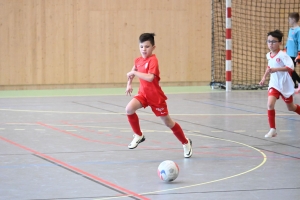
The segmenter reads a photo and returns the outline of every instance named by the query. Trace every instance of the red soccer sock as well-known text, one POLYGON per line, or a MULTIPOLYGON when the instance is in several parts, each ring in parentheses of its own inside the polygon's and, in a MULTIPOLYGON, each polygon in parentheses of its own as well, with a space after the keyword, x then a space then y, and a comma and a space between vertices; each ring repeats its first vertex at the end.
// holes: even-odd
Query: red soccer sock
POLYGON ((128 119, 129 122, 132 128, 133 132, 140 136, 142 136, 142 134, 139 123, 139 119, 136 113, 135 113, 131 115, 127 115, 128 119))
POLYGON ((270 127, 270 128, 274 128, 275 130, 275 110, 268 110, 268 119, 270 127))
POLYGON ((300 114, 300 106, 296 104, 297 107, 295 111, 293 112, 296 112, 299 116, 300 114))
POLYGON ((187 144, 188 142, 188 141, 185 136, 185 134, 184 134, 182 129, 179 124, 175 122, 175 125, 170 129, 172 130, 174 134, 177 138, 182 144, 187 144))

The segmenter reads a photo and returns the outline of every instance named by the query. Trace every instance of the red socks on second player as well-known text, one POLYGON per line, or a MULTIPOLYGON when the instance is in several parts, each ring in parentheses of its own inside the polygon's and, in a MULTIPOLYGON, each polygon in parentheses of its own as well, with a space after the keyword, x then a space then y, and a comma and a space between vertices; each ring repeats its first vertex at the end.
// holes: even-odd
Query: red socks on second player
MULTIPOLYGON (((275 127, 275 110, 268 110, 268 119, 270 127, 271 128, 277 129, 275 127)), ((300 106, 296 104, 297 107, 295 111, 293 111, 300 115, 300 106)))
POLYGON ((296 104, 297 107, 295 111, 293 112, 296 112, 299 116, 300 114, 300 106, 296 104))
POLYGON ((272 128, 276 129, 275 126, 275 110, 268 110, 268 117, 270 128, 272 128))

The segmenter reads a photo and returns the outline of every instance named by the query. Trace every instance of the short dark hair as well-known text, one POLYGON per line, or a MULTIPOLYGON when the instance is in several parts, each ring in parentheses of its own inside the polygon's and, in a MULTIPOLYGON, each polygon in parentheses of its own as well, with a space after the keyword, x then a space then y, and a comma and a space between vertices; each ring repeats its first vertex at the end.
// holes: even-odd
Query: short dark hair
POLYGON ((291 13, 289 13, 289 18, 291 18, 295 19, 296 22, 300 21, 299 20, 299 13, 295 12, 291 13))
POLYGON ((155 43, 154 38, 155 34, 153 33, 144 33, 142 34, 141 34, 139 38, 139 42, 142 43, 146 41, 150 41, 150 42, 154 47, 155 43))
POLYGON ((267 36, 271 36, 270 35, 273 37, 277 38, 279 42, 281 42, 283 37, 283 33, 279 30, 274 30, 276 31, 272 31, 267 34, 267 36))

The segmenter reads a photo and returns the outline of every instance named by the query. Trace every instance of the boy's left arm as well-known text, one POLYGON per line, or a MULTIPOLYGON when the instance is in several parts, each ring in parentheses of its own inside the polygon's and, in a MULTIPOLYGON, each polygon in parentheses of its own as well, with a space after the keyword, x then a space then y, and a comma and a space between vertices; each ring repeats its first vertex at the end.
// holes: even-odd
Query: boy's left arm
POLYGON ((136 71, 131 71, 127 73, 127 77, 129 77, 133 75, 138 77, 139 78, 149 82, 152 82, 154 78, 155 75, 150 73, 146 74, 148 73, 144 73, 136 71))

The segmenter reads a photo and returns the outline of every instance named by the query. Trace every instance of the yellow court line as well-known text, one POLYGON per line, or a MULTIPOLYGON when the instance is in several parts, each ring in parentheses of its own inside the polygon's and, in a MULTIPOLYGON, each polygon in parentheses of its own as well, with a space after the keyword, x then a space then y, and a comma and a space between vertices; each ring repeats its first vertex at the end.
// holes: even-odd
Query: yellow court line
POLYGON ((270 130, 256 130, 256 132, 268 132, 270 130))
MULTIPOLYGON (((142 193, 138 194, 140 195, 146 195, 171 191, 188 188, 209 184, 226 180, 240 176, 251 172, 259 168, 265 164, 267 160, 267 156, 260 150, 252 146, 239 142, 236 141, 219 138, 209 136, 190 134, 186 134, 189 135, 200 137, 205 137, 207 138, 220 140, 228 142, 234 143, 245 146, 254 150, 260 153, 261 154, 263 159, 261 163, 255 167, 251 169, 244 172, 242 172, 238 174, 226 177, 219 179, 201 183, 191 185, 180 187, 169 189, 155 191, 142 193)), ((98 198, 94 200, 107 199, 114 199, 128 197, 132 195, 123 195, 125 196, 112 197, 102 198, 98 198)))
MULTIPOLYGON (((67 114, 84 114, 103 115, 126 115, 126 113, 109 113, 91 112, 80 112, 62 111, 53 111, 35 110, 24 110, 6 109, 0 109, 0 111, 20 112, 24 112, 43 113, 48 113, 67 114)), ((194 114, 188 113, 184 114, 170 114, 173 116, 265 116, 268 114, 258 114, 252 113, 234 114, 202 114, 196 113, 194 114)), ((296 114, 292 113, 290 114, 275 114, 278 116, 291 116, 296 114)), ((140 115, 155 115, 152 113, 137 113, 140 115)))
POLYGON ((234 130, 233 132, 241 133, 246 132, 246 130, 234 130))

